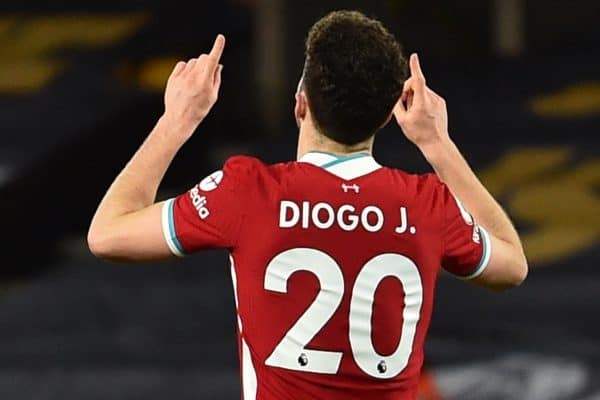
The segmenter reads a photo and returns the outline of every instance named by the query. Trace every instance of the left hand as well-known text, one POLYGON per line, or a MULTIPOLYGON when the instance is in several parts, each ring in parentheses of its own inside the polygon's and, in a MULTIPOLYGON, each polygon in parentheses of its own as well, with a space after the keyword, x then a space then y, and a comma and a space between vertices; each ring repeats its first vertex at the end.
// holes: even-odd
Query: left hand
POLYGON ((203 54, 186 62, 180 62, 176 65, 169 78, 165 92, 165 117, 169 120, 191 127, 191 131, 186 131, 188 137, 182 138, 187 140, 199 123, 206 117, 217 100, 221 81, 221 73, 223 66, 219 63, 225 46, 225 39, 224 35, 218 35, 209 54, 203 54))
POLYGON ((431 144, 448 141, 448 118, 445 100, 426 85, 425 77, 421 69, 417 54, 412 54, 410 58, 411 77, 405 82, 402 95, 394 108, 394 116, 407 138, 421 149, 431 144))

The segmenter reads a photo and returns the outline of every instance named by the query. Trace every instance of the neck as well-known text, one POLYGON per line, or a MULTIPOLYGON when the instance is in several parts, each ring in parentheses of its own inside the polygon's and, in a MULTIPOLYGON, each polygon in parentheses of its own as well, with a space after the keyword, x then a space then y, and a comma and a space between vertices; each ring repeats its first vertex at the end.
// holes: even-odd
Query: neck
POLYGON ((358 153, 365 153, 372 154, 373 143, 374 141, 372 137, 360 143, 350 146, 339 143, 323 135, 315 128, 311 126, 312 127, 301 127, 300 132, 297 153, 297 158, 299 159, 307 153, 312 152, 323 152, 341 156, 346 156, 358 153))

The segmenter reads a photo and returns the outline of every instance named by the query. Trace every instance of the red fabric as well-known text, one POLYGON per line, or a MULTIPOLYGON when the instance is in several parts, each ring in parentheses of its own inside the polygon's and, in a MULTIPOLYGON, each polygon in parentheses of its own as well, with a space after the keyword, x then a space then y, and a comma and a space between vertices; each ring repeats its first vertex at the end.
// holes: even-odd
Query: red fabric
MULTIPOLYGON (((238 312, 241 322, 241 335, 249 347, 257 379, 257 400, 343 399, 412 400, 417 398, 420 371, 423 361, 423 347, 431 317, 436 279, 442 264, 453 273, 465 275, 473 271, 482 257, 482 245, 473 241, 473 227, 464 219, 456 202, 448 190, 435 175, 411 175, 399 170, 383 168, 348 182, 314 165, 296 162, 268 166, 251 157, 234 157, 225 164, 223 179, 212 191, 197 191, 205 198, 210 215, 201 219, 189 192, 178 197, 174 211, 175 227, 178 239, 188 252, 206 248, 229 248, 232 254, 237 282, 238 312), (357 277, 368 261, 379 255, 388 253, 404 255, 416 265, 422 288, 422 301, 411 354, 406 367, 398 375, 383 379, 364 373, 355 360, 349 337, 350 305, 357 277), (287 278, 287 294, 265 289, 266 268, 276 255, 293 248, 315 249, 330 256, 340 268, 343 278, 343 296, 333 315, 307 344, 306 349, 340 352, 342 356, 337 373, 332 374, 298 371, 265 365, 266 361, 292 327, 311 305, 320 291, 319 281, 312 272, 297 271, 287 278), (280 217, 291 219, 293 212, 280 213, 281 201, 293 202, 301 210, 303 201, 313 206, 322 201, 338 211, 344 204, 353 206, 357 215, 368 206, 376 206, 384 215, 383 226, 376 232, 368 232, 361 223, 352 231, 343 230, 336 221, 327 229, 318 229, 309 217, 309 228, 303 228, 301 216, 294 227, 280 228, 280 217), (403 233, 398 233, 402 206, 406 209, 408 223, 403 233), (344 190, 343 185, 357 185, 358 189, 344 190)), ((387 276, 380 282, 374 296, 371 323, 373 348, 382 355, 389 355, 397 348, 402 332, 405 289, 398 279, 387 276)), ((376 215, 372 213, 365 218, 368 225, 376 225, 376 215)), ((321 221, 327 221, 327 210, 317 214, 321 221)), ((348 225, 350 213, 346 213, 342 222, 348 225)))
POLYGON ((459 202, 453 196, 448 189, 444 186, 443 193, 443 207, 445 211, 445 216, 443 240, 444 246, 443 253, 442 266, 449 272, 460 277, 465 277, 471 274, 480 262, 483 255, 483 234, 471 216, 463 209, 461 213, 459 202))

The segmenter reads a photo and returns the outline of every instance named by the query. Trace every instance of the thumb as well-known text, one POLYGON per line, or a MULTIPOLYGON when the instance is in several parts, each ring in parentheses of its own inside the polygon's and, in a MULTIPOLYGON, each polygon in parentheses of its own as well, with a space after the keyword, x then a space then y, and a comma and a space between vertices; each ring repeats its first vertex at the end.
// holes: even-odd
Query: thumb
POLYGON ((401 120, 403 120, 406 115, 407 115, 408 111, 404 103, 404 96, 402 96, 398 101, 394 107, 393 112, 394 116, 399 124, 401 120))
POLYGON ((223 68, 223 64, 219 64, 215 71, 213 81, 214 86, 218 89, 221 83, 221 77, 223 68))

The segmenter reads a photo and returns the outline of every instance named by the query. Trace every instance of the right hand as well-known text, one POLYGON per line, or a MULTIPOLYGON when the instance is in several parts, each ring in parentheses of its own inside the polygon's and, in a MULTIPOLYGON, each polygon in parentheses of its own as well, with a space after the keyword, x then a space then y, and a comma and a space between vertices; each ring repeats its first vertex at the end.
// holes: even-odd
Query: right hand
POLYGON ((219 63, 225 46, 225 39, 223 35, 218 35, 209 54, 203 54, 186 62, 177 63, 168 80, 165 92, 165 116, 170 120, 193 128, 189 134, 189 136, 201 121, 206 117, 217 100, 221 81, 221 73, 223 66, 219 63))
POLYGON ((396 119, 406 137, 412 142, 420 148, 432 144, 441 142, 449 138, 448 129, 447 113, 445 100, 426 86, 426 81, 420 66, 417 54, 412 54, 410 58, 410 70, 411 74, 410 78, 406 80, 401 98, 395 106, 393 112, 396 119))

